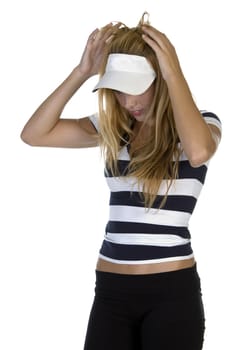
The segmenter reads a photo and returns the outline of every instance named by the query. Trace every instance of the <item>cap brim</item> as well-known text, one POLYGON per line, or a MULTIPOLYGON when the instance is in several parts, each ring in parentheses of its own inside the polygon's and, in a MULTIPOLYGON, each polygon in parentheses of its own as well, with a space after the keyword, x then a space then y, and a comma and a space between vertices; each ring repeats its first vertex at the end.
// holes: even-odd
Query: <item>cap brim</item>
POLYGON ((93 92, 94 92, 101 88, 105 88, 119 91, 127 94, 134 95, 138 95, 142 94, 150 87, 156 76, 150 73, 147 74, 143 73, 125 72, 119 72, 110 71, 105 73, 101 78, 97 85, 94 87, 93 92))

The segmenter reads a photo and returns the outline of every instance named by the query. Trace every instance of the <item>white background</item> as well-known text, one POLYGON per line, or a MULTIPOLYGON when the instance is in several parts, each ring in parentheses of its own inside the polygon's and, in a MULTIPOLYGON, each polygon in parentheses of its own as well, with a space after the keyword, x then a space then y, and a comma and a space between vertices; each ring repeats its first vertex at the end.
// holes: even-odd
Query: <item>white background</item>
MULTIPOLYGON (((176 47, 184 72, 199 108, 213 111, 221 118, 223 125, 223 137, 219 150, 211 162, 205 185, 190 224, 194 249, 201 277, 206 314, 205 350, 233 349, 232 330, 232 233, 231 221, 232 209, 232 174, 230 167, 232 156, 231 136, 232 122, 232 31, 230 1, 198 0, 185 1, 177 0, 143 1, 139 2, 123 0, 111 1, 107 0, 93 1, 10 0, 1 3, 0 13, 1 53, 0 77, 1 93, 1 156, 0 160, 1 172, 0 192, 1 208, 0 233, 0 350, 67 350, 82 349, 90 309, 94 293, 95 265, 108 214, 108 191, 103 178, 103 167, 98 149, 82 150, 31 148, 20 140, 20 133, 25 123, 37 107, 71 71, 79 61, 87 38, 91 31, 111 21, 121 21, 130 26, 135 26, 145 10, 151 13, 151 23, 166 34, 176 47)), ((97 111, 97 99, 90 91, 98 77, 94 77, 84 85, 65 108, 63 116, 77 118, 97 111)))

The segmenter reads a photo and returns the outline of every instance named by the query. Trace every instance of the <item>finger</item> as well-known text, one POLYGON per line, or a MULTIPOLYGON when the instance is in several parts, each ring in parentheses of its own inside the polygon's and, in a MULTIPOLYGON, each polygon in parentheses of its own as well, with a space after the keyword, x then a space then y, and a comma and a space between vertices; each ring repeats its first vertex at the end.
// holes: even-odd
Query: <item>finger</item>
POLYGON ((161 48, 165 48, 167 45, 168 43, 169 45, 171 44, 165 34, 161 32, 155 28, 152 27, 147 25, 142 27, 143 31, 148 37, 156 42, 161 48))
POLYGON ((117 30, 121 25, 121 23, 117 22, 119 23, 117 23, 113 25, 112 23, 108 26, 102 27, 96 38, 98 40, 102 40, 103 42, 107 42, 113 37, 117 30))
POLYGON ((153 33, 151 32, 155 32, 162 35, 163 33, 154 27, 150 26, 152 25, 147 25, 145 23, 142 27, 142 30, 146 32, 153 33))
POLYGON ((103 37, 108 31, 112 29, 113 25, 114 24, 110 23, 105 26, 99 29, 96 35, 96 38, 94 39, 98 40, 102 38, 103 38, 103 37))
POLYGON ((88 41, 92 41, 95 40, 96 36, 99 31, 98 27, 97 29, 95 29, 90 35, 89 34, 88 41))
POLYGON ((105 43, 108 44, 113 40, 114 36, 114 34, 112 34, 106 38, 105 43))
POLYGON ((111 23, 107 25, 101 29, 96 28, 89 36, 87 43, 87 47, 89 47, 89 48, 93 46, 94 44, 94 46, 99 43, 99 41, 102 37, 104 32, 110 28, 111 28, 112 24, 111 23))
POLYGON ((159 51, 161 51, 161 46, 153 39, 147 35, 145 34, 143 34, 142 37, 147 44, 158 54, 159 51))
POLYGON ((119 28, 122 24, 118 22, 117 24, 113 25, 113 27, 111 28, 104 34, 103 39, 106 43, 110 43, 114 37, 117 32, 119 28))

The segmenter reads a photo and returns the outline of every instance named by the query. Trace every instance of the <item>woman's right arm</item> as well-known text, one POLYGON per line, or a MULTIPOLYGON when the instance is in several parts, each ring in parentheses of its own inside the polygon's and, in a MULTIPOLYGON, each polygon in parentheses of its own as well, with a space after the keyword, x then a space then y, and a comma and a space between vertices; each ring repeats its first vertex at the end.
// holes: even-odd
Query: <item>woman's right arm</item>
POLYGON ((87 79, 99 72, 99 68, 102 62, 104 49, 114 32, 116 25, 109 24, 100 30, 96 29, 89 37, 79 65, 75 68, 63 83, 43 102, 28 121, 22 130, 21 137, 24 142, 32 146, 61 147, 67 147, 76 148, 97 146, 96 130, 88 118, 74 119, 62 119, 61 116, 64 107, 75 93, 87 79))
POLYGON ((38 108, 26 124, 21 134, 21 137, 23 141, 32 146, 63 147, 71 147, 75 148, 96 146, 96 137, 94 136, 96 133, 88 118, 76 119, 62 119, 60 117, 65 106, 72 96, 87 78, 80 72, 79 67, 76 67, 68 77, 38 108))

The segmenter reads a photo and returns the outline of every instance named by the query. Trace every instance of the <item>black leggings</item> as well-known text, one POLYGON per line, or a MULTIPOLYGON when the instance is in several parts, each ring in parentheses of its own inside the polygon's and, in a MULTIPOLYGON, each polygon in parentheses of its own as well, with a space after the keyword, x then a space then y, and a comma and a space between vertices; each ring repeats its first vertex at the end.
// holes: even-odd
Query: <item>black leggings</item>
POLYGON ((195 265, 194 267, 172 272, 143 275, 128 275, 103 272, 96 271, 96 293, 90 316, 87 332, 84 350, 198 350, 202 349, 204 333, 204 313, 201 294, 200 281, 195 265))

